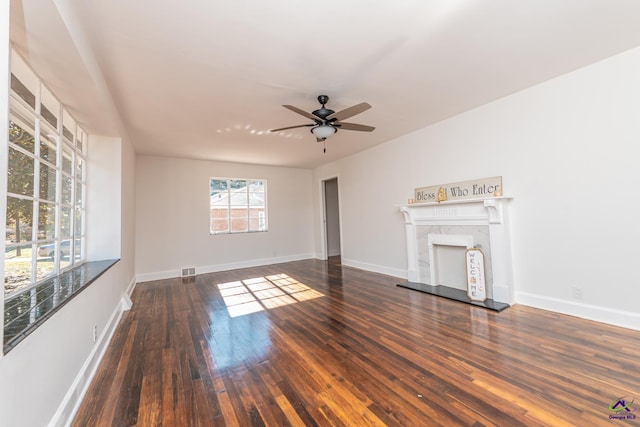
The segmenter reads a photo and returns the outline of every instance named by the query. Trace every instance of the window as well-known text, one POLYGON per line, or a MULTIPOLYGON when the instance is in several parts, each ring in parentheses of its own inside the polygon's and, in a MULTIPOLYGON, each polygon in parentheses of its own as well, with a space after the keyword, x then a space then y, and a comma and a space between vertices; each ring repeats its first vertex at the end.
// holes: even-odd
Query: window
POLYGON ((266 180, 242 179, 210 178, 210 234, 217 234, 242 233, 252 232, 267 231, 266 188, 266 180))
POLYGON ((5 298, 9 298, 33 288, 35 284, 83 262, 84 254, 85 232, 84 228, 86 183, 86 135, 51 92, 45 87, 16 53, 12 52, 11 59, 10 106, 8 153, 7 199, 5 250, 5 298))

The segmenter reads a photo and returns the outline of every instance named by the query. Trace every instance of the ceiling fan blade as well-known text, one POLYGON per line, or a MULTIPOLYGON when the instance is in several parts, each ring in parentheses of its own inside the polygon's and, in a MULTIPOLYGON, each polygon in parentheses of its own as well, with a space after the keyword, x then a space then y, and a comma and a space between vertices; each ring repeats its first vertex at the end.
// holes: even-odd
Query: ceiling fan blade
POLYGON ((283 107, 284 107, 299 114, 312 120, 317 121, 318 119, 317 117, 301 109, 291 105, 283 105, 283 107))
POLYGON ((353 106, 340 111, 331 115, 327 117, 328 120, 332 120, 339 121, 353 116, 361 113, 371 108, 371 105, 365 102, 361 103, 353 106))
POLYGON ((307 124, 303 125, 298 125, 285 127, 271 130, 268 132, 277 132, 279 131, 291 129, 303 127, 308 127, 315 126, 315 124, 307 124))
POLYGON ((342 123, 333 123, 333 125, 340 128, 341 129, 347 130, 362 131, 371 132, 376 129, 375 128, 375 127, 365 125, 350 123, 340 122, 342 123))

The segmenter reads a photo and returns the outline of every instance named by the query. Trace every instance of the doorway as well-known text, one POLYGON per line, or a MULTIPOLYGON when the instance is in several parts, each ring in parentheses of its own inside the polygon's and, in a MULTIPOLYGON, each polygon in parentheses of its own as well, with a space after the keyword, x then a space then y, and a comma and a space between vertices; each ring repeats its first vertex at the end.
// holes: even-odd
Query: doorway
POLYGON ((341 244, 340 225, 339 202, 338 178, 336 177, 323 181, 324 207, 325 243, 325 250, 327 259, 341 256, 341 244))

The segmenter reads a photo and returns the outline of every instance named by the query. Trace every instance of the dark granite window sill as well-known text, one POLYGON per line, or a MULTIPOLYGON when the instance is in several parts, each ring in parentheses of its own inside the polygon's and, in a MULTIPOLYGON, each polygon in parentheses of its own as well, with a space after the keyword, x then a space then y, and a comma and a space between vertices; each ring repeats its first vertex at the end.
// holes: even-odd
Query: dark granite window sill
POLYGON ((88 261, 79 266, 55 276, 20 294, 11 297, 4 302, 4 338, 3 349, 5 354, 41 325, 63 306, 81 292, 120 260, 88 261))

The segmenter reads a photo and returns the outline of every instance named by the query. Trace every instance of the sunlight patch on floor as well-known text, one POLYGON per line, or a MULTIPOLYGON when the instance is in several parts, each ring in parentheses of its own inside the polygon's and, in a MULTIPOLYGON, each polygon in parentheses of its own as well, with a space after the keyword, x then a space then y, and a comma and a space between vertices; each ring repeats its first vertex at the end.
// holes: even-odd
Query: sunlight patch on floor
POLYGON ((292 304, 325 296, 323 294, 296 280, 285 274, 277 274, 268 276, 252 278, 219 284, 217 286, 227 307, 230 316, 235 317, 292 304))

